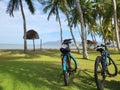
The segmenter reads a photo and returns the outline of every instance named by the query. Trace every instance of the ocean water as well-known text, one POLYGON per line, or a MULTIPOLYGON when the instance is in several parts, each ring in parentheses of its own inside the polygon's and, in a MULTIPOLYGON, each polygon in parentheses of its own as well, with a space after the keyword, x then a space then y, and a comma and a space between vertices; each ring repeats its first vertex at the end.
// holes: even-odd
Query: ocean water
POLYGON ((20 44, 0 44, 0 49, 23 49, 24 47, 24 45, 20 44))
MULTIPOLYGON (((24 45, 22 44, 0 44, 0 49, 4 49, 2 50, 7 49, 19 49, 23 50, 24 49, 24 45)), ((59 49, 60 47, 56 45, 42 45, 42 48, 45 49, 59 49)), ((27 49, 31 49, 29 50, 33 49, 33 45, 27 45, 27 49)), ((35 49, 40 49, 40 45, 35 45, 35 49)))

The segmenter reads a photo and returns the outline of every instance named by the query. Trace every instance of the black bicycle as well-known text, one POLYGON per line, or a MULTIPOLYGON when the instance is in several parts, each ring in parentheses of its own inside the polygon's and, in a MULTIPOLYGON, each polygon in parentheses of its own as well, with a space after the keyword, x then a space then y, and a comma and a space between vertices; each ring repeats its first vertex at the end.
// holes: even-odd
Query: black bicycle
POLYGON ((95 80, 97 87, 98 90, 104 90, 104 86, 106 77, 113 77, 117 75, 118 71, 118 69, 114 61, 110 56, 109 52, 108 51, 107 44, 103 45, 102 43, 100 46, 97 46, 97 52, 98 50, 101 54, 101 55, 96 57, 95 63, 94 66, 94 72, 95 80))
POLYGON ((72 39, 65 39, 62 44, 62 48, 61 46, 60 50, 62 53, 61 57, 62 55, 62 67, 64 79, 64 82, 66 86, 69 84, 70 77, 71 73, 76 71, 78 65, 76 60, 70 53, 71 49, 70 51, 69 43, 70 44, 72 39))

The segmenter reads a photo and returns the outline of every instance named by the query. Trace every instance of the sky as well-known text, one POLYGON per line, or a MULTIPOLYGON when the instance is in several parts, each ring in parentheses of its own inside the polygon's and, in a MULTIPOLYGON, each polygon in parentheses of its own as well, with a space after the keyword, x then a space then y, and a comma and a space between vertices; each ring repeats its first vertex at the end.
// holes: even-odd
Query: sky
MULTIPOLYGON (((26 4, 25 2, 23 5, 24 9, 24 11, 26 18, 27 31, 31 29, 33 29, 38 32, 40 39, 42 39, 43 43, 45 42, 52 41, 56 41, 60 40, 60 31, 59 24, 56 20, 54 15, 52 15, 49 21, 47 20, 48 12, 47 14, 43 13, 42 8, 42 6, 38 3, 36 3, 34 4, 36 9, 35 14, 33 15, 30 13, 26 4)), ((23 36, 24 32, 23 34, 23 21, 22 16, 20 10, 19 11, 15 11, 14 13, 14 17, 10 17, 9 14, 6 13, 6 9, 8 4, 8 0, 2 0, 4 1, 0 1, 0 44, 22 44, 24 43, 23 36)), ((60 15, 62 24, 63 32, 63 39, 70 38, 71 38, 70 32, 64 15, 62 14, 60 15)), ((78 30, 76 29, 73 30, 75 38, 79 41, 81 41, 80 37, 78 33, 78 30)), ((28 44, 29 43, 33 42, 31 40, 27 40, 28 44)), ((38 43, 41 41, 39 40, 37 40, 34 42, 38 43)))

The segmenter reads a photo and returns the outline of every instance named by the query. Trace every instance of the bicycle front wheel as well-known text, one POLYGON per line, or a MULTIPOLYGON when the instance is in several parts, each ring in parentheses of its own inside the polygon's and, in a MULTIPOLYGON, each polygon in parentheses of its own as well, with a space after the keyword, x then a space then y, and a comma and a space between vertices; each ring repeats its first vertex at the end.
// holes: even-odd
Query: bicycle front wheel
POLYGON ((102 61, 101 56, 98 56, 95 61, 94 68, 94 70, 95 82, 98 90, 104 90, 105 76, 106 78, 105 74, 102 69, 102 66, 101 59, 102 61))
POLYGON ((70 60, 69 58, 70 62, 70 66, 71 70, 69 71, 74 72, 75 70, 75 73, 78 66, 78 64, 75 58, 71 55, 70 56, 70 60))
POLYGON ((111 57, 108 57, 107 60, 107 70, 106 70, 108 75, 111 77, 113 77, 117 75, 118 71, 118 69, 114 61, 111 57))
POLYGON ((70 74, 66 69, 64 72, 63 70, 64 80, 65 85, 66 87, 69 83, 70 78, 70 74))

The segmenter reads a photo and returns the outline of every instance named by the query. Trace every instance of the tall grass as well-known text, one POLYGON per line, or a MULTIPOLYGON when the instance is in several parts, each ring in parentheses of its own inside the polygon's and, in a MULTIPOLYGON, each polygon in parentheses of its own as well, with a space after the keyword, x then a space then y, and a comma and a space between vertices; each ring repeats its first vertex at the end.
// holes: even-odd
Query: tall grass
MULTIPOLYGON (((24 53, 23 51, 17 50, 3 50, 5 51, 0 51, 0 90, 97 90, 96 87, 94 80, 94 62, 97 55, 99 55, 100 54, 95 51, 89 51, 89 59, 87 60, 82 59, 82 54, 77 54, 76 52, 72 52, 72 53, 76 58, 78 62, 79 67, 76 73, 71 75, 71 78, 69 86, 64 86, 64 83, 62 74, 61 63, 61 59, 60 52, 57 50, 46 50, 34 52, 30 52, 24 53)), ((105 90, 119 90, 120 86, 120 70, 119 73, 116 77, 112 78, 107 78, 105 84, 105 90)), ((111 52, 111 56, 115 59, 116 65, 117 63, 118 68, 120 68, 120 54, 119 54, 116 52, 111 52)))

